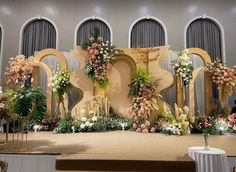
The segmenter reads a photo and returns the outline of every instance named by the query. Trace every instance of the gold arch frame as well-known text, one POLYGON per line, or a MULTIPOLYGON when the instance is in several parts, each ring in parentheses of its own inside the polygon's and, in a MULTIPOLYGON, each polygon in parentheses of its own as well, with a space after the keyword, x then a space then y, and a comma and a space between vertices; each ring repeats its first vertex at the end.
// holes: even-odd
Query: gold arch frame
MULTIPOLYGON (((205 72, 204 75, 204 79, 205 97, 205 113, 210 113, 212 109, 212 103, 211 103, 213 98, 212 95, 212 82, 209 73, 205 72)), ((190 82, 188 92, 189 90, 189 94, 190 110, 194 112, 194 84, 195 80, 200 72, 202 71, 204 67, 202 67, 195 69, 193 72, 193 80, 190 82)), ((203 60, 204 66, 212 62, 210 57, 208 53, 205 51, 199 48, 189 48, 188 50, 190 55, 191 54, 197 55, 203 60)), ((176 95, 177 101, 177 103, 179 107, 183 107, 184 105, 184 90, 183 86, 179 77, 176 77, 176 91, 177 97, 176 95)))
MULTIPOLYGON (((55 49, 49 48, 38 52, 34 58, 34 63, 33 67, 34 67, 32 76, 33 78, 33 87, 38 87, 39 83, 39 67, 42 67, 45 72, 49 80, 52 76, 52 72, 49 66, 46 64, 42 62, 42 59, 50 55, 54 56, 59 59, 59 64, 61 69, 67 70, 68 68, 68 63, 64 54, 57 50, 55 49)), ((47 105, 47 107, 50 114, 53 112, 52 107, 52 102, 53 100, 52 95, 53 97, 52 89, 49 87, 47 87, 46 95, 47 101, 46 99, 47 105)))

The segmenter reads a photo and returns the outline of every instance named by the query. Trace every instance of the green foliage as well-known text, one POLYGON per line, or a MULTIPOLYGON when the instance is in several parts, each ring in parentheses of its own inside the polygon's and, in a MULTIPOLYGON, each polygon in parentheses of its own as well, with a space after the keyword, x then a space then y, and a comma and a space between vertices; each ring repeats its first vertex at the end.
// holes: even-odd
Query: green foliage
POLYGON ((71 130, 72 125, 72 121, 71 119, 66 117, 66 118, 59 119, 61 120, 58 122, 58 127, 55 129, 53 130, 57 133, 69 133, 73 130, 71 130))
POLYGON ((58 126, 55 130, 56 133, 67 133, 72 132, 72 126, 77 134, 77 132, 102 132, 118 130, 122 130, 122 124, 125 130, 132 128, 131 127, 131 120, 127 118, 120 118, 113 115, 110 115, 106 116, 101 116, 90 118, 85 118, 80 120, 72 121, 71 119, 65 118, 61 119, 58 126))
POLYGON ((17 114, 23 117, 28 117, 31 123, 40 123, 42 120, 46 111, 46 108, 45 97, 40 89, 30 88, 28 89, 24 88, 20 88, 16 89, 8 89, 5 94, 6 94, 7 99, 7 103, 9 108, 10 113, 15 114, 17 114))
POLYGON ((135 97, 139 95, 140 88, 147 85, 151 85, 153 81, 151 76, 146 69, 140 68, 136 71, 136 72, 133 79, 132 79, 130 84, 129 85, 129 90, 128 97, 135 97))

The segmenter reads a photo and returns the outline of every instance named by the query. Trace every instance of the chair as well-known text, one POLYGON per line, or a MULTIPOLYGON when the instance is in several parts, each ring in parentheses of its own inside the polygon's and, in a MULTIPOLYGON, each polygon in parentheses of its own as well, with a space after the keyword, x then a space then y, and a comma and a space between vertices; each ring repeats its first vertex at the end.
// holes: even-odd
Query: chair
POLYGON ((6 161, 0 161, 0 166, 1 172, 7 172, 8 164, 6 161))

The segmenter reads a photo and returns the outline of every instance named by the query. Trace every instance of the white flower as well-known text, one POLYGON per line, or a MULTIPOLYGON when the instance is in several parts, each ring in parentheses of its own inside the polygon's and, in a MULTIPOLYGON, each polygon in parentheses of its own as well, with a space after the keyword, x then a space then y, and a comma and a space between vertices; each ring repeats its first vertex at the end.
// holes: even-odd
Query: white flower
POLYGON ((93 116, 92 119, 93 122, 97 121, 97 117, 95 116, 93 116))
POLYGON ((86 121, 85 126, 89 126, 90 124, 90 122, 88 121, 86 121))
POLYGON ((94 124, 93 123, 89 123, 89 127, 92 127, 94 124))
POLYGON ((82 129, 86 128, 85 127, 85 124, 81 124, 80 127, 82 129))
POLYGON ((57 89, 55 88, 54 87, 52 91, 54 92, 57 92, 57 89))

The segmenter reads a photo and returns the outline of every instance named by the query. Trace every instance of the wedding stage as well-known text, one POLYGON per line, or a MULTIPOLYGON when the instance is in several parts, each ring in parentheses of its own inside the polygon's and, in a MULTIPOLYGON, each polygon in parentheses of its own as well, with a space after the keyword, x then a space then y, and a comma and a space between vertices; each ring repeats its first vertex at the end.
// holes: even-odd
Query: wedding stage
MULTIPOLYGON (((188 147, 203 145, 203 136, 200 134, 196 134, 180 136, 157 134, 144 134, 127 131, 114 131, 116 132, 92 133, 60 134, 54 134, 51 132, 47 132, 29 133, 28 138, 28 149, 26 153, 33 155, 37 154, 40 155, 46 154, 47 155, 52 154, 56 156, 56 166, 57 170, 63 170, 67 171, 71 170, 92 171, 170 171, 195 171, 195 162, 187 155, 188 147), (59 156, 54 153, 60 153, 59 156)), ((236 139, 235 135, 218 135, 209 137, 209 146, 222 149, 226 151, 227 156, 236 156, 236 151, 235 147, 236 139)), ((1 146, 1 153, 6 153, 11 152, 11 142, 7 142, 9 143, 1 146)), ((4 140, 4 135, 1 135, 1 140, 4 140)))

